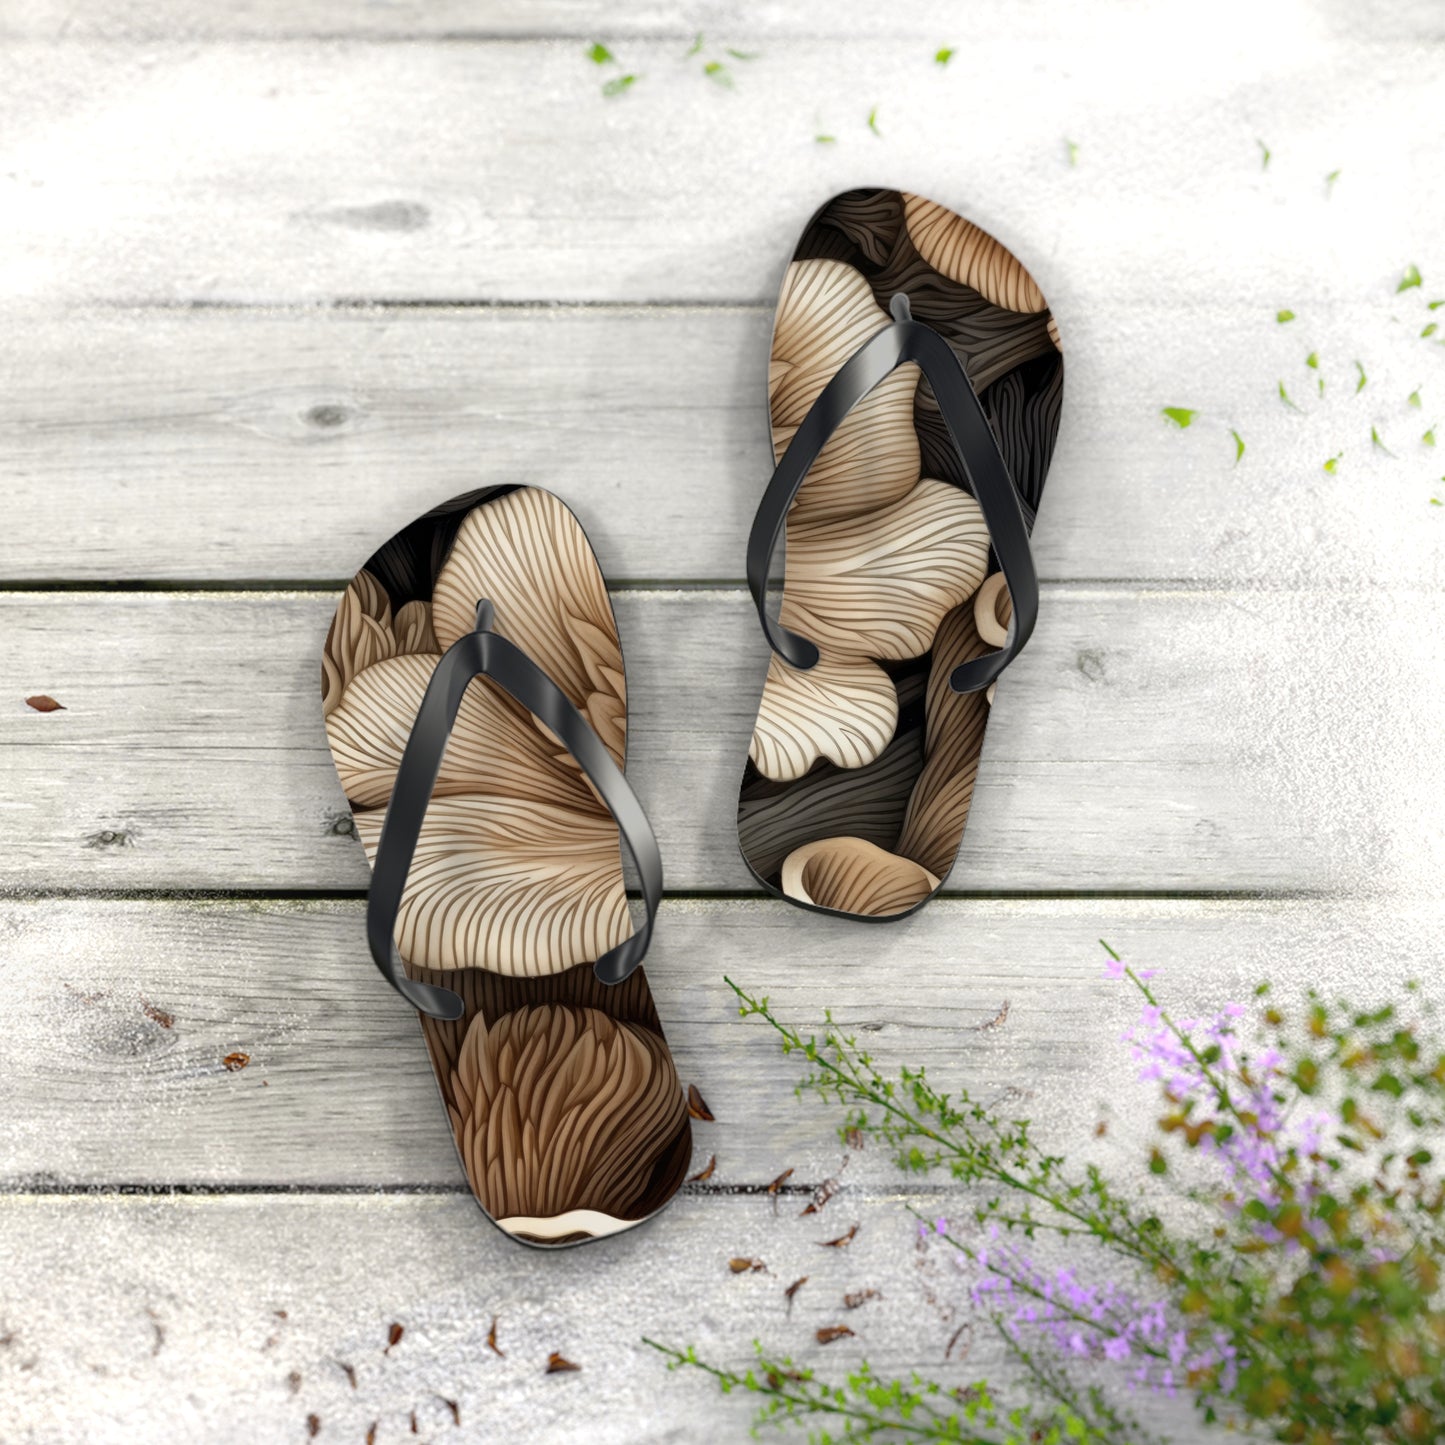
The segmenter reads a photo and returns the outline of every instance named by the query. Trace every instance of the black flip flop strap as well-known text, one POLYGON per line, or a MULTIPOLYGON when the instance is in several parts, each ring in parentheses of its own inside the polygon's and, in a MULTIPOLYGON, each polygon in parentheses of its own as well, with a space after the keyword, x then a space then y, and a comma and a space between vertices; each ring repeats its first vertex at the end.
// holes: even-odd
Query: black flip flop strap
POLYGON ((807 671, 819 661, 818 646, 769 617, 765 604, 768 579, 790 505, 821 450, 852 409, 901 364, 916 363, 929 382, 971 490, 978 503, 1011 598, 1012 614, 1003 648, 957 666, 948 679, 954 693, 971 693, 985 688, 1000 675, 1028 641, 1038 616, 1038 586, 1026 525, 1013 482, 981 404, 964 369, 949 344, 937 331, 911 317, 906 295, 894 296, 890 309, 895 321, 863 344, 836 373, 813 404, 776 467, 754 519, 748 545, 747 576, 761 624, 773 651, 794 668, 807 671))
POLYGON ((484 601, 478 604, 476 630, 462 637, 441 658, 427 688, 400 763, 377 850, 367 910, 367 937, 373 959, 390 984, 420 1011, 440 1019, 460 1018, 465 1005, 456 993, 408 977, 394 937, 403 891, 452 727, 468 685, 479 675, 492 679, 557 737, 583 770, 616 822, 641 879, 646 918, 632 936, 603 955, 593 967, 598 980, 609 985, 620 983, 636 969, 646 954, 663 888, 662 863, 654 832, 637 798, 600 738, 553 680, 521 649, 491 629, 492 606, 484 601))

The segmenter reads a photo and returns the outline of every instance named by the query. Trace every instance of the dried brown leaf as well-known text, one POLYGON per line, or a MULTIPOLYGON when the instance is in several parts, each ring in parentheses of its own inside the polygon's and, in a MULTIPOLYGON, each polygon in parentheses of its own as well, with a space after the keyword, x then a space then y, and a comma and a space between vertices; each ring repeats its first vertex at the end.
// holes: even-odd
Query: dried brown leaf
POLYGON ((389 1327, 387 1345, 383 1351, 384 1355, 389 1355, 391 1351, 401 1340, 404 1334, 404 1326, 394 1321, 389 1327))
POLYGON ((855 1310, 870 1299, 881 1298, 880 1292, 870 1287, 862 1290, 845 1294, 843 1301, 846 1309, 855 1310))
POLYGON ((800 1217, 815 1214, 821 1211, 841 1188, 841 1180, 837 1175, 823 1181, 816 1189, 809 1203, 800 1213, 800 1217))
POLYGON ((295 1394, 299 1393, 302 1383, 302 1376, 300 1372, 294 1370, 287 1376, 290 1393, 295 1394))
POLYGON ((232 1072, 238 1072, 247 1067, 251 1060, 251 1055, 242 1051, 235 1051, 223 1057, 222 1064, 226 1070, 232 1072))
POLYGON ((730 1271, 735 1274, 747 1272, 765 1272, 767 1267, 764 1262, 756 1258, 740 1257, 732 1257, 729 1263, 730 1271))
POLYGON ((351 1364, 337 1360, 335 1362, 345 1375, 351 1388, 357 1390, 357 1377, 355 1369, 351 1364))
POLYGON ((1107 1121, 1100 1120, 1096 1125, 1094 1129, 1094 1137, 1104 1137, 1107 1133, 1107 1121))
POLYGON ((365 1439, 365 1445, 375 1445, 376 1433, 378 1427, 379 1421, 373 1421, 368 1430, 365 1439))
POLYGON ((865 1144, 865 1138, 861 1130, 855 1126, 850 1126, 845 1132, 844 1137, 850 1148, 856 1151, 861 1151, 865 1144))
POLYGON ((143 1014, 164 1029, 168 1030, 173 1027, 175 1020, 172 1014, 142 999, 142 1006, 143 1014))
POLYGON ((823 1327, 816 1330, 815 1337, 818 1343, 826 1345, 844 1337, 853 1337, 855 1333, 850 1327, 836 1325, 823 1327))
POLYGON ((48 713, 66 709, 53 698, 47 695, 35 695, 25 698, 26 705, 39 713, 48 713))
POLYGON ((448 1409, 452 1415, 455 1426, 460 1427, 461 1423, 459 1405, 457 1401, 443 1396, 439 1396, 443 1403, 448 1409))
POLYGON ((1009 1016, 1011 1005, 1010 1000, 1005 1000, 995 1016, 980 1024, 972 1026, 969 1031, 984 1033, 994 1031, 1003 1026, 1009 1016))
POLYGON ((694 1119, 709 1122, 714 1122, 715 1118, 695 1084, 689 1084, 687 1092, 688 1108, 689 1115, 694 1119))
POLYGON ((785 1297, 788 1303, 788 1311, 790 1315, 793 1300, 796 1294, 808 1280, 809 1276, 801 1276, 785 1289, 785 1297))
POLYGON ((549 1354, 547 1366, 545 1373, 549 1374, 571 1372, 580 1372, 582 1367, 568 1360, 558 1352, 553 1352, 549 1354))
POLYGON ((855 1222, 844 1234, 834 1239, 820 1242, 822 1247, 841 1248, 849 1245, 858 1232, 859 1225, 855 1222))
POLYGON ((315 1414, 308 1415, 306 1423, 309 1437, 314 1438, 320 1433, 321 1425, 321 1421, 319 1416, 315 1414))
POLYGON ((794 1169, 790 1167, 772 1181, 767 1187, 766 1193, 774 1200, 775 1208, 778 1193, 783 1184, 793 1175, 794 1169))
POLYGON ((702 1182, 712 1177, 716 1167, 716 1157, 714 1153, 710 1158, 706 1166, 696 1174, 690 1177, 686 1182, 702 1182))
POLYGON ((487 1345, 497 1356, 505 1358, 505 1353, 499 1346, 497 1340, 498 1318, 494 1314, 486 1341, 487 1345))
POLYGON ((410 1432, 414 1435, 419 1433, 417 1417, 414 1410, 410 1412, 410 1432))
POLYGON ((965 1321, 956 1329, 946 1345, 944 1352, 945 1361, 950 1358, 955 1345, 961 1337, 967 1334, 968 1342, 959 1357, 960 1361, 966 1357, 971 1347, 972 1335, 972 1326, 969 1321, 965 1321))

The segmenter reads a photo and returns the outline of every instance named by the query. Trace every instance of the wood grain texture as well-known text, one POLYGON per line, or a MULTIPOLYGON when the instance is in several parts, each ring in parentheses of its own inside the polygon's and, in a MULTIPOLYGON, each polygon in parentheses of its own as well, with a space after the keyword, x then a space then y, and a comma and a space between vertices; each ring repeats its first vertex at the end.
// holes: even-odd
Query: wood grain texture
MULTIPOLYGON (((947 1087, 965 1085, 1038 1121, 1050 1142, 1076 1152, 1102 1117, 1114 1126, 1107 1158, 1118 1167, 1153 1105, 1118 1037, 1138 1011, 1132 994, 1102 977, 1100 935, 1136 963, 1159 968, 1162 989, 1179 1013, 1213 1010, 1268 975, 1285 999, 1309 984, 1364 1004, 1410 977, 1429 977, 1442 919, 1438 903, 1396 907, 1298 902, 938 900, 913 920, 860 937, 860 926, 760 900, 665 903, 646 970, 682 1083, 698 1085, 718 1122, 694 1124, 695 1169, 715 1154, 718 1167, 702 1192, 761 1186, 792 1167, 792 1185, 808 1190, 839 1169, 838 1109, 792 1096, 801 1071, 762 1023, 741 1021, 723 976, 770 998, 780 1017, 802 1028, 820 1027, 826 1008, 887 1065, 922 1064, 947 1087)), ((365 955, 362 904, 54 900, 0 906, 7 984, 7 1026, 0 1041, 0 1189, 143 1187, 465 1188, 414 1014, 385 985, 365 955), (238 1050, 251 1058, 245 1070, 229 1073, 221 1061, 238 1050)), ((870 1188, 897 1182, 892 1161, 867 1150, 848 1160, 845 1181, 870 1188)))
MULTIPOLYGON (((522 482, 552 487, 582 513, 609 579, 741 580, 748 527, 769 472, 765 384, 771 308, 541 308, 191 311, 99 310, 15 319, 0 359, 0 580, 345 581, 379 541, 442 500, 479 485, 522 482)), ((1331 395, 1317 415, 1295 416, 1280 406, 1274 380, 1302 369, 1298 343, 1265 312, 1250 316, 1224 296, 1180 327, 1175 306, 1114 308, 1071 327, 1063 425, 1034 546, 1045 579, 1191 579, 1252 585, 1445 584, 1444 516, 1423 502, 1413 459, 1353 448, 1346 466, 1331 476, 1319 464, 1358 432, 1361 399, 1331 395), (1158 414, 1166 400, 1208 408, 1183 435, 1158 414), (1237 469, 1224 418, 1248 439, 1249 453, 1237 469), (1296 544, 1303 487, 1310 498, 1310 545, 1296 544)), ((1308 341, 1341 368, 1377 327, 1369 307, 1349 304, 1312 323, 1308 341)), ((1414 354, 1375 348, 1364 350, 1381 396, 1403 396, 1419 382, 1414 354)))
POLYGON ((1416 121, 1445 105, 1445 73, 1428 41, 1342 39, 1302 4, 1263 13, 1237 0, 1183 46, 1169 7, 1053 11, 1036 27, 971 30, 945 68, 919 40, 780 40, 740 63, 734 88, 712 83, 675 41, 639 41, 618 50, 637 86, 611 102, 600 93, 609 72, 588 62, 583 44, 518 43, 13 42, 0 61, 0 116, 6 221, 0 298, 46 308, 75 301, 262 303, 365 300, 771 301, 782 264, 810 211, 840 189, 887 180, 961 209, 1018 255, 1048 296, 1063 335, 1146 303, 1191 309, 1226 295, 1259 312, 1342 298, 1341 256, 1365 286, 1430 253, 1442 220, 1442 197, 1415 184, 1434 159, 1434 132, 1416 121), (1092 179, 1067 163, 1066 137, 1088 148, 1092 179), (1351 178, 1333 202, 1324 200, 1322 176, 1337 167, 1351 178), (1259 135, 1282 157, 1275 171, 1259 170, 1259 135))
MULTIPOLYGON (((0 1230, 12 1252, 0 1289, 10 1345, 0 1357, 0 1435, 21 1445, 60 1440, 308 1441, 308 1416, 318 1417, 318 1439, 362 1442, 374 1423, 376 1445, 512 1438, 582 1445, 730 1445, 747 1437, 751 1403, 696 1374, 669 1376, 645 1335, 745 1369, 753 1338, 837 1378, 866 1358, 879 1370, 907 1375, 915 1368, 962 1387, 997 1369, 1000 1355, 984 1320, 954 1342, 955 1359, 943 1364, 943 1351, 966 1317, 967 1280, 942 1257, 918 1256, 906 1198, 834 1199, 821 1219, 797 1220, 794 1198, 775 1213, 769 1200, 685 1199, 638 1232, 543 1257, 502 1240, 469 1200, 457 1198, 255 1198, 157 1200, 102 1196, 85 1200, 0 1199, 0 1230), (846 1322, 855 1337, 820 1347, 815 1330, 846 1322), (732 1275, 727 1262, 732 1255, 763 1260, 767 1272, 732 1275), (856 1221, 859 1233, 846 1250, 818 1247, 856 1221), (580 1367, 580 1373, 545 1374, 554 1350, 580 1367), (848 1312, 842 1296, 868 1287, 881 1295, 848 1312), (783 1290, 804 1273, 809 1278, 787 1311, 783 1290), (495 1319, 500 1357, 486 1343, 495 1319)), ((1207 1438, 1176 1408, 1172 1440, 1197 1445, 1207 1438)))
MULTIPOLYGON (((241 0, 221 8, 195 0, 103 0, 78 9, 61 0, 14 0, 0 19, 0 36, 159 40, 252 37, 265 39, 352 36, 402 40, 425 36, 449 39, 552 36, 569 39, 669 37, 689 42, 702 30, 726 45, 746 37, 786 38, 913 37, 933 47, 965 38, 956 5, 947 0, 918 0, 884 9, 869 0, 838 0, 824 8, 798 0, 743 5, 734 0, 648 0, 619 9, 603 0, 371 0, 359 5, 347 0, 241 0)), ((1427 39, 1439 36, 1438 13, 1431 0, 1370 0, 1350 5, 1341 0, 1321 0, 1312 5, 1295 4, 1293 17, 1333 33, 1427 39)), ((1060 13, 1046 6, 1017 7, 1006 0, 984 0, 969 7, 966 39, 1004 31, 1045 42, 1058 34, 1060 13)), ((1220 24, 1248 18, 1248 12, 1226 4, 1220 11, 1220 24)))
MULTIPOLYGON (((1445 697, 1445 597, 1160 591, 1058 586, 1045 589, 1037 635, 997 691, 968 830, 951 888, 996 891, 1434 888, 1445 843, 1445 762, 1433 744, 1445 697)), ((335 600, 328 594, 60 594, 9 594, 0 600, 8 702, 0 712, 8 775, 3 866, 10 888, 321 889, 365 887, 368 877, 323 738, 318 656, 335 600), (21 700, 43 691, 67 709, 41 716, 21 700)), ((625 591, 615 598, 629 681, 629 776, 655 823, 671 889, 753 889, 737 852, 733 827, 738 785, 765 668, 764 644, 743 593, 625 591)))

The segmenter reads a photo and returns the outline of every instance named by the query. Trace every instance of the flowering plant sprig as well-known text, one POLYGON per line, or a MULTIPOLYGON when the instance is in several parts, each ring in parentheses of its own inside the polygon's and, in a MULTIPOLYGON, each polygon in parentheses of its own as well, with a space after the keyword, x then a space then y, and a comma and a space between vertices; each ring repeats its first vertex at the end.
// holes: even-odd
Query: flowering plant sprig
MULTIPOLYGON (((1434 1153, 1445 1126, 1445 1052, 1420 1036, 1433 1011, 1412 985, 1402 1004, 1366 1010, 1309 996, 1286 1010, 1261 986, 1250 1006, 1233 1003, 1205 1018, 1176 1018, 1159 1002, 1148 970, 1131 968, 1106 945, 1108 977, 1130 983, 1143 997, 1143 1014, 1125 1036, 1142 1079, 1160 1090, 1159 1133, 1142 1164, 1150 1190, 1123 1192, 1095 1165, 1078 1166, 1037 1146, 1027 1120, 1006 1118, 968 1094, 938 1092, 921 1068, 887 1073, 829 1018, 821 1036, 800 1034, 732 982, 743 1015, 761 1017, 808 1066, 797 1090, 845 1106, 840 1132, 850 1144, 879 1141, 910 1174, 943 1169, 983 1194, 960 1220, 920 1218, 920 1233, 947 1246, 970 1278, 969 1298, 1003 1334, 1043 1410, 1057 1411, 1067 1438, 1117 1441, 1141 1439, 1134 1423, 1099 1390, 1100 1380, 1191 1397, 1202 1415, 1284 1441, 1424 1442, 1445 1439, 1445 1295, 1441 1295, 1445 1182, 1434 1153), (1151 1201, 1170 1188, 1186 1207, 1168 1227, 1151 1201)), ((937 1392, 929 1381, 887 1387, 937 1392)), ((894 1429, 879 1415, 868 1432, 894 1429)))

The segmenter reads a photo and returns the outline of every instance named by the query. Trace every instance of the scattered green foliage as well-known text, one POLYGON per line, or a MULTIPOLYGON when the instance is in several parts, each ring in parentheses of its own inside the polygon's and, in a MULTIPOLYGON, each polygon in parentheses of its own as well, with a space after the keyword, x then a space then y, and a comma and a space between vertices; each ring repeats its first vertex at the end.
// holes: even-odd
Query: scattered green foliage
POLYGON ((1422 402, 1420 392, 1419 386, 1407 397, 1407 404, 1416 409, 1422 409, 1422 402))
POLYGON ((954 47, 940 47, 934 54, 934 62, 941 67, 946 67, 954 56, 955 52, 954 47))
POLYGON ((1077 167, 1080 151, 1079 145, 1071 139, 1066 139, 1065 143, 1067 160, 1068 165, 1072 168, 1077 167))
POLYGON ((1433 426, 1423 434, 1421 439, 1423 444, 1429 447, 1435 447, 1436 443, 1435 431, 1433 426))
POLYGON ((1397 294, 1411 288, 1418 288, 1422 286, 1422 277, 1417 265, 1412 263, 1406 270, 1396 288, 1397 294))
POLYGON ((962 1219, 918 1217, 921 1249, 939 1241, 971 1274, 970 1299, 1022 1370, 1025 1403, 1005 1409, 986 1380, 958 1392, 919 1375, 889 1380, 863 1365, 836 1385, 761 1349, 748 1371, 728 1370, 649 1339, 673 1367, 706 1371, 726 1394, 741 1389, 760 1397, 755 1427, 801 1425, 814 1441, 921 1439, 992 1445, 1077 1441, 1135 1445, 1148 1438, 1096 1381, 1110 1367, 1130 1389, 1189 1394, 1202 1419, 1279 1441, 1401 1445, 1445 1439, 1445 1180, 1433 1149, 1445 1126, 1445 1050, 1424 1031, 1434 1009, 1410 984, 1401 1005, 1332 1004, 1313 991, 1295 1006, 1276 1005, 1268 986, 1204 1019, 1176 1019, 1149 984, 1154 972, 1129 966, 1108 946, 1107 976, 1136 988, 1144 1011, 1127 1036, 1140 1078, 1159 1088, 1158 1134, 1139 1163, 1194 1206, 1187 1227, 1167 1225, 1134 1182, 1119 1188, 1099 1164, 1078 1165, 1037 1145, 1028 1121, 1003 1116, 965 1090, 941 1093, 921 1067, 886 1071, 829 1017, 821 1034, 802 1034, 729 979, 742 1016, 762 1019, 805 1068, 796 1092, 843 1108, 838 1133, 853 1149, 879 1144, 908 1176, 944 1171, 961 1190, 962 1219), (1067 1268, 1032 1254, 1045 1239, 1057 1241, 1067 1268))
POLYGON ((1277 387, 1278 397, 1285 406, 1294 411, 1301 411, 1301 409, 1292 399, 1289 395, 1282 378, 1278 383, 1277 387))
POLYGON ((1368 378, 1364 367, 1357 359, 1353 364, 1357 371, 1357 382, 1355 390, 1355 395, 1364 389, 1367 384, 1368 378))
POLYGON ((822 133, 814 135, 814 143, 822 145, 831 145, 836 144, 836 136, 829 134, 823 134, 822 133))
POLYGON ((1434 335, 1438 329, 1438 323, 1430 322, 1421 330, 1420 334, 1421 338, 1427 338, 1434 335))
POLYGON ((1380 433, 1377 425, 1372 425, 1371 430, 1371 441, 1373 446, 1383 452, 1387 455, 1392 457, 1395 455, 1390 450, 1380 433))
POLYGON ((629 90, 639 78, 636 74, 627 73, 610 79, 602 87, 602 94, 606 97, 614 97, 622 94, 629 90))
POLYGON ((1337 168, 1326 175, 1325 179, 1326 195, 1327 199, 1331 197, 1334 187, 1342 173, 1341 169, 1337 168))
POLYGON ((869 113, 867 120, 868 129, 876 136, 881 136, 881 132, 878 126, 877 120, 878 116, 878 108, 875 106, 869 113))
POLYGON ((726 88, 732 88, 735 84, 730 70, 721 62, 713 60, 704 64, 703 73, 714 82, 726 88))
POLYGON ((1330 458, 1323 465, 1323 470, 1330 475, 1335 475, 1343 455, 1343 451, 1330 458))
POLYGON ((1236 450, 1235 457, 1235 463, 1236 467, 1245 453, 1246 449, 1245 443, 1237 430, 1231 429, 1230 433, 1234 441, 1236 450))
POLYGON ((1286 309, 1277 310, 1276 317, 1277 324, 1286 324, 1296 319, 1296 315, 1292 310, 1286 309))
POLYGON ((1195 410, 1181 407, 1163 407, 1160 413, 1180 429, 1187 429, 1193 422, 1199 413, 1195 410))
POLYGON ((684 59, 690 58, 702 51, 704 43, 704 37, 703 32, 699 31, 695 35, 694 39, 687 51, 684 52, 684 59))
POLYGON ((760 52, 746 52, 731 47, 727 47, 725 53, 732 58, 741 62, 750 62, 760 58, 760 52))
POLYGON ((587 53, 588 57, 594 64, 603 65, 615 62, 615 57, 608 47, 600 42, 596 42, 592 45, 587 53))
POLYGON ((1262 171, 1267 170, 1269 166, 1272 156, 1271 150, 1262 139, 1257 139, 1257 145, 1261 154, 1261 167, 1262 171))

